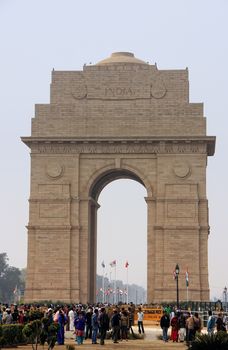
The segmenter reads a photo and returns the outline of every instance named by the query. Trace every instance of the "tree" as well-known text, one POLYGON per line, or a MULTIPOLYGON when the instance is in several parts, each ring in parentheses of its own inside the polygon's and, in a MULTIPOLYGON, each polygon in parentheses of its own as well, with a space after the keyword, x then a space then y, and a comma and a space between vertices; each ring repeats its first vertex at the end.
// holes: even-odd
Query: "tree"
POLYGON ((21 281, 21 273, 20 269, 17 268, 12 266, 9 266, 8 262, 8 258, 6 253, 0 253, 0 302, 4 303, 8 303, 12 301, 13 301, 15 288, 20 289, 23 285, 23 281, 21 281))
POLYGON ((6 253, 0 253, 0 277, 1 279, 4 275, 6 270, 7 270, 8 266, 9 266, 7 260, 8 262, 8 258, 6 253))

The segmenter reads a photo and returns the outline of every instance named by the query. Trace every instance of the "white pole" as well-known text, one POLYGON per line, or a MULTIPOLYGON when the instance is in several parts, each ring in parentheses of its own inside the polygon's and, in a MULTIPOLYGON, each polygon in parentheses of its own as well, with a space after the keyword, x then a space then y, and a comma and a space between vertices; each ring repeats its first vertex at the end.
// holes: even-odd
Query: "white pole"
POLYGON ((114 295, 114 304, 116 304, 116 296, 117 298, 116 294, 117 290, 116 292, 116 262, 115 265, 115 274, 114 287, 115 294, 114 295))
POLYGON ((103 297, 102 301, 103 299, 103 305, 104 303, 105 299, 104 301, 105 296, 104 289, 105 285, 104 287, 104 275, 105 271, 104 273, 105 269, 103 266, 103 274, 102 285, 103 297))
POLYGON ((128 265, 127 267, 127 291, 126 289, 127 297, 126 295, 127 305, 128 303, 128 265))

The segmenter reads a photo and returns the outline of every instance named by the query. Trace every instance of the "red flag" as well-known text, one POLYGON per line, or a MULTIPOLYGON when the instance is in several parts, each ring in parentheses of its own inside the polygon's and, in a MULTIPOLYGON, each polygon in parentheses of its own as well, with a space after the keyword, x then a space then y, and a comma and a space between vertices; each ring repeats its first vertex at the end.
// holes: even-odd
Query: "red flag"
POLYGON ((116 265, 116 260, 115 260, 111 262, 110 265, 111 267, 115 267, 116 265))
POLYGON ((128 268, 129 265, 128 261, 126 261, 125 266, 125 268, 128 268))

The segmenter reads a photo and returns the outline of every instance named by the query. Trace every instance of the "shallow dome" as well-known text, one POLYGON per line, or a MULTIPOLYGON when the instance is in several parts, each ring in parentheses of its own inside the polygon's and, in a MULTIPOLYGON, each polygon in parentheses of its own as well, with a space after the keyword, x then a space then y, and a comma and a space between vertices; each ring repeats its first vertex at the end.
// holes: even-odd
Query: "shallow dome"
POLYGON ((110 65, 119 63, 123 63, 140 64, 145 64, 147 63, 143 61, 134 57, 134 54, 129 52, 114 52, 116 53, 112 53, 110 57, 103 60, 97 63, 96 65, 110 65))

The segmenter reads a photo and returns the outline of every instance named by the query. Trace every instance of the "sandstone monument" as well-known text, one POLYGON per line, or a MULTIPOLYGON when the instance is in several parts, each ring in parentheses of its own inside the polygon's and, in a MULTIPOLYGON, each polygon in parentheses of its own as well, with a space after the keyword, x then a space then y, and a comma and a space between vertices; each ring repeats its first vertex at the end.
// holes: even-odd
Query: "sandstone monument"
POLYGON ((52 71, 50 104, 36 104, 35 109, 35 116, 32 120, 32 128, 31 137, 22 137, 22 141, 31 149, 31 189, 29 201, 28 244, 28 259, 25 301, 58 300, 66 302, 94 302, 96 298, 97 224, 98 197, 103 188, 113 180, 123 178, 133 179, 145 186, 147 193, 146 201, 148 210, 147 218, 148 226, 147 256, 148 302, 172 301, 176 299, 176 285, 172 274, 177 262, 180 267, 179 285, 180 291, 180 300, 186 300, 185 272, 188 267, 190 279, 189 300, 209 301, 208 266, 208 203, 206 193, 206 175, 207 157, 214 155, 215 137, 206 135, 206 121, 203 110, 203 103, 189 103, 189 92, 188 69, 178 70, 162 70, 134 57, 132 53, 118 52, 94 65, 84 65, 83 71, 52 71))

